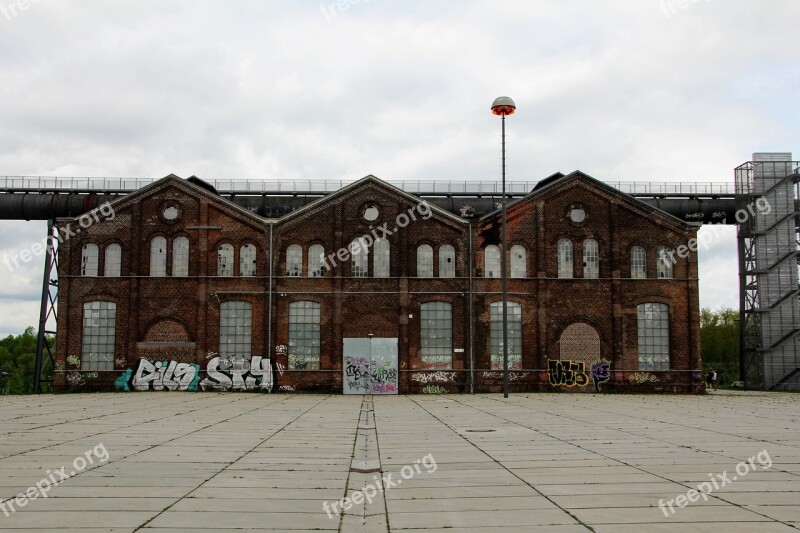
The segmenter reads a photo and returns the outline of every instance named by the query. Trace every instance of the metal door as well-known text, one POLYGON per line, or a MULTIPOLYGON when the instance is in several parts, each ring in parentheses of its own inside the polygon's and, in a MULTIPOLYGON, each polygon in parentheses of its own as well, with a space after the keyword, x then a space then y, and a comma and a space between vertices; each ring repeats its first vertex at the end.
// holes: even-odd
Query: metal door
POLYGON ((398 394, 398 338, 343 338, 343 394, 398 394))

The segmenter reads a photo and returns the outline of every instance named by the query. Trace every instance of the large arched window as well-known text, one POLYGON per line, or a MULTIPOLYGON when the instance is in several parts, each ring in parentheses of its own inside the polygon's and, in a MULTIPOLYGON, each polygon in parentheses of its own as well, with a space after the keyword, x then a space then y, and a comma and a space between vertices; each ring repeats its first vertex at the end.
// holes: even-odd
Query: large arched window
POLYGON ((320 277, 324 275, 325 255, 325 251, 323 245, 315 244, 309 247, 308 256, 308 275, 311 277, 320 277))
POLYGON ((364 277, 368 276, 368 255, 369 249, 363 245, 363 241, 356 239, 350 243, 349 249, 351 256, 351 275, 354 277, 364 277))
POLYGON ((511 247, 510 252, 511 256, 510 261, 510 278, 523 278, 527 277, 527 273, 526 269, 527 265, 526 250, 522 245, 516 245, 511 247))
POLYGON ((225 277, 229 277, 234 275, 234 249, 232 245, 227 243, 219 246, 217 254, 218 260, 218 276, 225 277))
POLYGON ((434 271, 433 250, 431 246, 427 244, 423 244, 417 247, 417 277, 424 278, 428 278, 433 277, 434 271))
POLYGON ((172 275, 174 277, 187 277, 189 274, 189 256, 190 246, 189 239, 183 236, 179 236, 173 240, 172 275))
POLYGON ((452 305, 445 302, 430 302, 421 304, 420 321, 421 355, 422 368, 431 369, 450 369, 452 365, 452 305))
POLYGON ((220 304, 220 346, 219 353, 220 357, 230 360, 250 359, 252 346, 252 303, 240 301, 227 301, 220 304))
POLYGON ((288 357, 289 369, 298 370, 318 370, 320 366, 320 303, 305 301, 289 303, 289 336, 288 357))
POLYGON ((83 314, 81 370, 93 371, 104 370, 114 370, 116 308, 116 304, 111 302, 97 301, 83 303, 83 314))
POLYGON ((658 250, 657 274, 659 279, 672 279, 673 275, 673 253, 670 248, 662 246, 658 250))
POLYGON ((256 276, 257 264, 257 250, 254 244, 247 243, 241 246, 240 251, 240 275, 244 277, 252 277, 256 276))
POLYGON ((298 277, 302 275, 302 269, 303 253, 301 245, 294 244, 289 246, 286 253, 286 276, 298 277))
POLYGON ((115 242, 105 247, 104 270, 104 275, 107 277, 117 277, 121 276, 121 246, 115 242))
POLYGON ((573 244, 571 240, 567 239, 560 239, 557 245, 558 277, 568 279, 573 277, 573 267, 574 263, 573 252, 573 244))
MULTIPOLYGON (((522 311, 521 304, 514 302, 507 302, 508 314, 507 318, 508 330, 508 369, 522 369, 522 329, 521 325, 522 311)), ((503 302, 493 302, 490 307, 490 347, 491 367, 494 371, 503 369, 503 302)))
POLYGON ((501 260, 499 248, 495 245, 490 245, 485 248, 484 255, 484 277, 489 278, 497 278, 501 277, 501 260))
POLYGON ((636 279, 646 279, 646 253, 643 247, 635 246, 631 250, 631 278, 636 279))
POLYGON ((167 268, 167 242, 165 238, 158 235, 151 240, 150 253, 150 277, 165 277, 167 268))
POLYGON ((439 252, 439 277, 444 278, 454 278, 456 274, 455 263, 455 250, 453 246, 446 244, 440 247, 439 252))
POLYGON ((669 343, 669 309, 667 305, 659 303, 645 303, 637 306, 638 342, 639 370, 670 370, 669 343))
POLYGON ((599 279, 599 252, 598 243, 592 239, 588 239, 583 242, 583 277, 586 279, 599 279))
POLYGON ((388 278, 390 275, 390 242, 386 239, 379 239, 374 242, 373 276, 379 278, 388 278))
POLYGON ((81 265, 81 276, 97 276, 99 267, 99 250, 97 245, 89 243, 84 245, 82 248, 81 265))

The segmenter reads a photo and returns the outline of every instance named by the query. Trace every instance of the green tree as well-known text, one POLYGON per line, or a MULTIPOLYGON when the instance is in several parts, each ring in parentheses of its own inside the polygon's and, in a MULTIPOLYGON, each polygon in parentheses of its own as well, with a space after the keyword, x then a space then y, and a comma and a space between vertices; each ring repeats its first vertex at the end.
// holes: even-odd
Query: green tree
POLYGON ((700 314, 701 351, 705 374, 712 368, 718 372, 718 385, 728 385, 739 379, 739 312, 728 307, 715 311, 703 307, 700 314))
MULTIPOLYGON (((12 394, 29 394, 33 392, 33 382, 35 370, 35 358, 37 343, 37 335, 32 327, 28 327, 21 335, 15 336, 10 335, 4 339, 0 340, 0 372, 7 372, 8 376, 0 379, 0 389, 12 394)), ((52 379, 53 368, 45 354, 43 380, 52 379)), ((48 335, 47 340, 48 345, 52 347, 55 341, 54 337, 48 335)))

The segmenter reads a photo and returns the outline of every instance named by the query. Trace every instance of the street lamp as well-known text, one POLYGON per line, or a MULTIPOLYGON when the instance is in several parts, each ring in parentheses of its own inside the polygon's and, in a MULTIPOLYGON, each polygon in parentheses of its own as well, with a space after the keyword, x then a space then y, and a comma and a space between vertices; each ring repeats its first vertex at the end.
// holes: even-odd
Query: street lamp
POLYGON ((495 99, 491 108, 493 114, 501 116, 502 124, 502 239, 501 269, 502 287, 502 299, 503 359, 503 384, 504 398, 508 398, 509 392, 508 351, 507 296, 508 291, 507 282, 507 239, 506 234, 507 218, 505 146, 505 116, 514 114, 516 109, 514 101, 509 97, 502 96, 495 99))

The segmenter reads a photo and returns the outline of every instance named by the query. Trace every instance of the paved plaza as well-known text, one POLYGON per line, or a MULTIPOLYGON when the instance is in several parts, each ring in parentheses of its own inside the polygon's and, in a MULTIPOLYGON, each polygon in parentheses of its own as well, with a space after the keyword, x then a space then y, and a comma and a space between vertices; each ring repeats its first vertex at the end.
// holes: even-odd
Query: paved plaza
POLYGON ((534 394, 456 396, 355 396, 164 392, 13 397, 5 396, 0 403, 0 489, 4 507, 0 515, 0 531, 202 531, 235 529, 251 531, 439 532, 443 533, 540 531, 557 533, 720 532, 796 532, 800 527, 800 394, 719 392, 701 396, 534 394))

